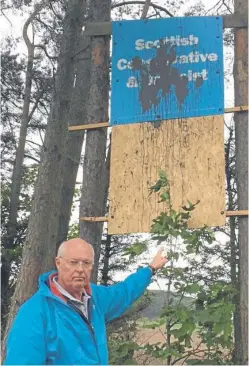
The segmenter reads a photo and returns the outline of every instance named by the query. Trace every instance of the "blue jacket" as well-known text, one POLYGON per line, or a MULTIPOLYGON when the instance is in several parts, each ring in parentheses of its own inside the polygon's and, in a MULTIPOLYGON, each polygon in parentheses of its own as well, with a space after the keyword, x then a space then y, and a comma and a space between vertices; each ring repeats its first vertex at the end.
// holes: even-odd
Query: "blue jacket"
POLYGON ((150 268, 146 267, 127 277, 125 281, 119 283, 108 287, 91 284, 92 298, 91 304, 89 309, 90 315, 89 323, 82 318, 80 314, 61 299, 53 294, 50 289, 48 283, 48 278, 54 271, 46 273, 40 276, 39 281, 39 290, 28 300, 21 306, 14 321, 7 340, 5 365, 100 365, 108 365, 108 355, 105 323, 118 317, 136 301, 143 293, 151 280, 152 272, 150 268))

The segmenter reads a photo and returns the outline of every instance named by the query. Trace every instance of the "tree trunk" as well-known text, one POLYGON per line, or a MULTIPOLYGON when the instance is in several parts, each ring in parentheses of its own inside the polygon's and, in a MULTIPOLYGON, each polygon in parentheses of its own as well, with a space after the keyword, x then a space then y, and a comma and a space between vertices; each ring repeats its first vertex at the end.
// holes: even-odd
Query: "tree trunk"
POLYGON ((19 136, 12 176, 11 185, 10 203, 9 214, 7 229, 7 233, 5 237, 3 237, 3 243, 4 251, 1 272, 1 284, 2 288, 1 295, 1 302, 3 305, 1 314, 1 318, 3 322, 2 329, 3 329, 5 322, 5 316, 8 309, 10 296, 9 289, 9 281, 11 261, 11 256, 10 252, 14 247, 14 242, 17 231, 17 222, 19 202, 21 187, 22 170, 24 158, 27 133, 29 120, 29 114, 31 98, 31 94, 33 75, 34 53, 35 48, 33 42, 32 44, 28 36, 28 30, 29 26, 40 11, 48 5, 48 0, 37 5, 32 13, 26 21, 23 28, 23 38, 26 44, 28 53, 27 69, 25 79, 24 98, 19 136))
POLYGON ((67 4, 66 14, 64 20, 63 33, 59 58, 55 88, 55 93, 45 136, 44 147, 36 184, 25 244, 23 250, 22 262, 19 277, 16 286, 14 295, 12 299, 10 313, 3 342, 14 318, 14 317, 20 305, 29 297, 34 293, 37 287, 37 279, 41 272, 54 268, 54 258, 56 251, 56 239, 58 231, 59 211, 61 197, 63 169, 63 162, 66 151, 66 143, 71 97, 73 88, 74 76, 74 65, 73 61, 82 27, 82 9, 86 0, 70 0, 67 4))
MULTIPOLYGON (((85 155, 84 156, 83 179, 82 192, 80 210, 80 217, 86 216, 103 216, 105 212, 109 183, 110 145, 109 150, 108 157, 105 161, 107 129, 97 129, 87 131, 85 155)), ((91 84, 88 117, 88 123, 94 123, 108 120, 109 84, 109 64, 110 60, 109 51, 109 37, 104 36, 94 37, 92 44, 92 59, 91 84)), ((95 252, 95 262, 91 280, 96 283, 98 278, 98 271, 101 248, 101 238, 103 230, 103 223, 97 223, 80 221, 80 236, 93 245, 95 252)), ((93 21, 97 22, 106 21, 110 21, 111 0, 93 0, 91 4, 93 8, 93 21)), ((146 18, 150 4, 150 0, 146 0, 141 17, 146 18)))
MULTIPOLYGON (((234 217, 229 217, 230 241, 230 246, 231 250, 230 257, 230 264, 231 282, 234 287, 238 292, 235 296, 234 303, 235 301, 235 309, 233 314, 234 334, 234 345, 233 360, 234 364, 240 364, 240 350, 241 338, 239 314, 239 297, 238 274, 238 243, 236 233, 237 228, 236 221, 237 219, 234 217)), ((233 181, 235 178, 233 170, 232 162, 234 158, 233 148, 234 140, 234 127, 230 127, 229 136, 226 146, 225 153, 225 164, 227 188, 228 200, 228 205, 227 209, 231 211, 237 209, 236 199, 234 198, 233 185, 233 181)))
MULTIPOLYGON (((248 364, 248 217, 238 217, 238 224, 239 258, 239 274, 240 296, 240 318, 241 340, 241 348, 240 355, 242 365, 248 364)), ((238 209, 243 210, 248 209, 248 116, 247 112, 235 113, 235 130, 236 152, 236 168, 238 195, 238 209)), ((234 72, 235 102, 235 106, 248 105, 248 30, 245 28, 235 30, 235 49, 234 72)), ((235 0, 235 14, 240 15, 248 14, 248 3, 243 0, 235 0)))
MULTIPOLYGON (((61 195, 59 214, 59 221, 58 236, 56 241, 58 245, 67 239, 68 230, 74 193, 75 185, 81 157, 82 145, 84 140, 85 132, 83 131, 76 131, 74 132, 70 132, 67 137, 66 150, 66 155, 62 171, 63 173, 63 185, 61 195)), ((70 110, 70 116, 69 125, 77 125, 84 124, 87 118, 87 103, 89 98, 90 80, 90 37, 82 36, 79 50, 80 48, 79 60, 76 67, 76 78, 70 110)))
POLYGON ((10 208, 8 228, 8 235, 6 243, 6 248, 12 248, 13 242, 16 235, 17 223, 17 217, 19 202, 19 198, 21 187, 22 166, 23 164, 25 148, 26 140, 29 118, 29 113, 31 93, 32 82, 33 74, 34 50, 34 45, 30 44, 28 47, 28 61, 27 66, 25 86, 24 93, 24 101, 22 113, 22 118, 20 127, 18 144, 16 152, 16 156, 14 165, 13 170, 11 187, 10 208))
POLYGON ((1 268, 1 329, 2 333, 4 331, 7 320, 8 311, 10 298, 9 284, 10 270, 10 260, 8 260, 7 255, 2 255, 1 268))
MULTIPOLYGON (((108 166, 108 162, 106 158, 107 132, 106 127, 101 129, 91 130, 87 131, 83 168, 83 176, 82 193, 80 205, 80 217, 85 216, 103 216, 105 212, 107 196, 108 177, 109 173, 108 166)), ((110 38, 110 36, 99 36, 92 39, 91 56, 91 83, 88 107, 88 123, 92 123, 104 121, 108 121, 109 91, 110 38)), ((99 260, 101 247, 101 240, 103 228, 103 223, 98 223, 80 222, 80 236, 93 245, 95 252, 95 264, 92 273, 92 281, 97 282, 99 260)), ((91 3, 93 14, 93 21, 110 21, 110 16, 111 0, 93 0, 91 3)))
POLYGON ((110 258, 111 244, 111 240, 112 236, 111 235, 107 235, 105 244, 104 249, 103 266, 102 276, 101 283, 106 286, 108 285, 109 275, 109 266, 110 258))

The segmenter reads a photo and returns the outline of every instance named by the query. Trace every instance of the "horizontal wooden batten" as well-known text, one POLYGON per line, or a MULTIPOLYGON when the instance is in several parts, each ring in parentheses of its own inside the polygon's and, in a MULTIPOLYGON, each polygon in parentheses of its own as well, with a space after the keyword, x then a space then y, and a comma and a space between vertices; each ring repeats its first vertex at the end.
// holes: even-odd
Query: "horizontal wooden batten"
POLYGON ((225 110, 225 113, 230 113, 237 112, 248 111, 248 106, 239 106, 235 107, 227 108, 225 110))
MULTIPOLYGON (((110 123, 108 122, 97 122, 99 123, 83 124, 85 125, 69 126, 68 129, 70 131, 74 131, 85 130, 101 128, 111 127, 110 123)), ((227 108, 225 110, 225 113, 231 113, 244 111, 248 111, 248 106, 239 106, 235 107, 227 108)), ((157 122, 159 121, 154 121, 157 122)))
MULTIPOLYGON (((237 211, 225 211, 221 212, 224 213, 227 217, 244 216, 248 216, 249 211, 247 210, 239 210, 237 211)), ((91 222, 108 222, 109 220, 109 218, 105 216, 103 217, 82 217, 81 216, 80 221, 91 222)))
POLYGON ((94 123, 82 125, 69 126, 68 129, 70 131, 86 130, 91 129, 102 128, 106 127, 110 127, 110 123, 108 122, 97 122, 99 123, 94 123))
POLYGON ((248 212, 249 212, 248 210, 240 210, 236 211, 227 211, 223 212, 225 213, 227 217, 238 216, 248 216, 248 212))
POLYGON ((106 216, 102 217, 82 217, 81 216, 80 221, 91 222, 108 222, 108 217, 104 217, 106 216))
MULTIPOLYGON (((86 25, 84 35, 89 36, 100 36, 111 35, 112 33, 112 29, 111 22, 92 22, 87 24, 86 25)), ((235 14, 230 14, 228 15, 224 15, 222 16, 223 20, 223 28, 244 28, 248 27, 248 22, 247 15, 246 15, 242 18, 241 15, 235 14)))

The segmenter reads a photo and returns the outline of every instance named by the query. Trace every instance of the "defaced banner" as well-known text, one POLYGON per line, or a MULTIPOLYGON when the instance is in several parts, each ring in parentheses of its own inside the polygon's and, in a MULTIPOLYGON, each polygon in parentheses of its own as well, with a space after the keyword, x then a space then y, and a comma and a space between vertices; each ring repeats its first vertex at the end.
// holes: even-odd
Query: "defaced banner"
POLYGON ((164 19, 120 21, 112 22, 112 72, 111 95, 111 125, 134 123, 180 118, 186 118, 202 116, 224 114, 223 43, 223 34, 222 17, 176 17, 164 19))

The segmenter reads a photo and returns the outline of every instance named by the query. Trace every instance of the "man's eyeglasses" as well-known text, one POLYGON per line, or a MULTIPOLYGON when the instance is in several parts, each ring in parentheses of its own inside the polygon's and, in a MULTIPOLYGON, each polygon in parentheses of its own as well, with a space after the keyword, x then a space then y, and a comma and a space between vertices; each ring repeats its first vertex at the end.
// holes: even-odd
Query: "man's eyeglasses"
POLYGON ((80 264, 84 268, 89 268, 93 266, 93 262, 85 260, 71 260, 61 257, 61 258, 65 259, 69 266, 73 268, 78 268, 80 264))

